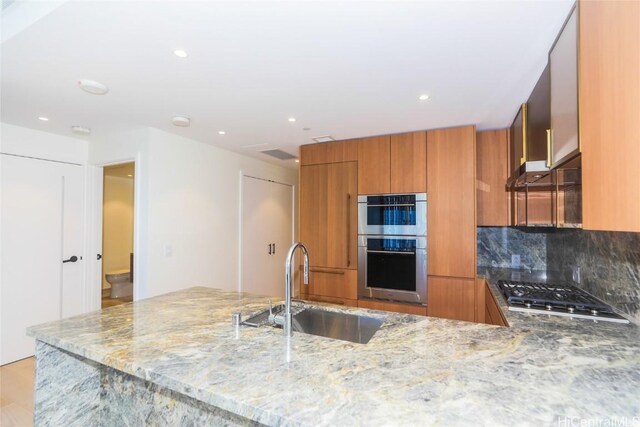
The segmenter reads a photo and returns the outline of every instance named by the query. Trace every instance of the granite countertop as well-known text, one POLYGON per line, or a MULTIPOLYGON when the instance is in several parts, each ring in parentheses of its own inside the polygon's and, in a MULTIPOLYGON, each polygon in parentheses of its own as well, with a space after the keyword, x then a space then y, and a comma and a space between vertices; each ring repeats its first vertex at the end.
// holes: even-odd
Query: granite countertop
POLYGON ((360 309, 330 308, 385 318, 385 323, 366 346, 298 333, 288 342, 280 330, 271 328, 231 327, 231 312, 240 311, 244 318, 266 307, 268 298, 197 287, 30 328, 28 333, 36 339, 266 425, 544 425, 573 420, 607 420, 640 418, 640 329, 633 325, 607 325, 601 328, 591 322, 521 318, 519 313, 505 313, 512 328, 360 309))

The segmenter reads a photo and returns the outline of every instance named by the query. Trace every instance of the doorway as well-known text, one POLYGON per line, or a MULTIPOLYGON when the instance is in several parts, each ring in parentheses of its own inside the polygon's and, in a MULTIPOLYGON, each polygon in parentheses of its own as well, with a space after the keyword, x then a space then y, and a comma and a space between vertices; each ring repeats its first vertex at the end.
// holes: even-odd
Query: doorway
POLYGON ((284 297, 284 270, 286 254, 293 241, 294 234, 293 209, 294 187, 291 185, 249 176, 242 175, 242 190, 241 291, 262 295, 278 297, 284 297))
POLYGON ((102 225, 102 244, 101 257, 102 261, 101 282, 101 307, 105 308, 133 301, 134 255, 133 251, 134 231, 134 199, 135 177, 135 162, 106 166, 103 170, 102 225))

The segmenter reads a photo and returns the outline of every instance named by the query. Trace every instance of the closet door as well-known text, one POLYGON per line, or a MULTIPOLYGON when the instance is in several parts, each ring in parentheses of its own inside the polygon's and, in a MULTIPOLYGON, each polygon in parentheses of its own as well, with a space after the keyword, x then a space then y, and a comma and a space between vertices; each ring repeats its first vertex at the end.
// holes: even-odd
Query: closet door
POLYGON ((292 242, 293 236, 293 199, 292 186, 284 184, 251 177, 243 176, 242 188, 242 291, 262 295, 278 297, 284 297, 284 269, 286 254, 292 242))
POLYGON ((82 309, 84 180, 82 166, 1 154, 0 158, 2 178, 1 225, 2 258, 1 295, 1 365, 34 355, 34 340, 27 337, 25 331, 27 327, 81 313, 82 309))

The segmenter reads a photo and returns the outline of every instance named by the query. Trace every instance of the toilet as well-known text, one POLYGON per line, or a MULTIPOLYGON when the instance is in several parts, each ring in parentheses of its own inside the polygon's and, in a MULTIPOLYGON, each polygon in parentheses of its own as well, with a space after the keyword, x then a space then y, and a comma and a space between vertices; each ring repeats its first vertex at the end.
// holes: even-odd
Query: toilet
POLYGON ((111 289, 110 298, 119 298, 128 297, 133 295, 133 285, 130 279, 130 272, 127 268, 122 270, 116 270, 106 273, 105 276, 106 281, 111 284, 111 289))

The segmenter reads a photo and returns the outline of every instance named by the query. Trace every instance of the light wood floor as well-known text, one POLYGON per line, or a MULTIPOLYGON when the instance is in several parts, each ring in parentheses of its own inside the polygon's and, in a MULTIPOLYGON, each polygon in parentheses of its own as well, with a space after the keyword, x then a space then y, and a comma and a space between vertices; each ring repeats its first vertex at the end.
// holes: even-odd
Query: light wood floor
POLYGON ((0 426, 5 427, 22 426, 33 426, 34 398, 35 358, 31 357, 9 364, 0 367, 0 426))

